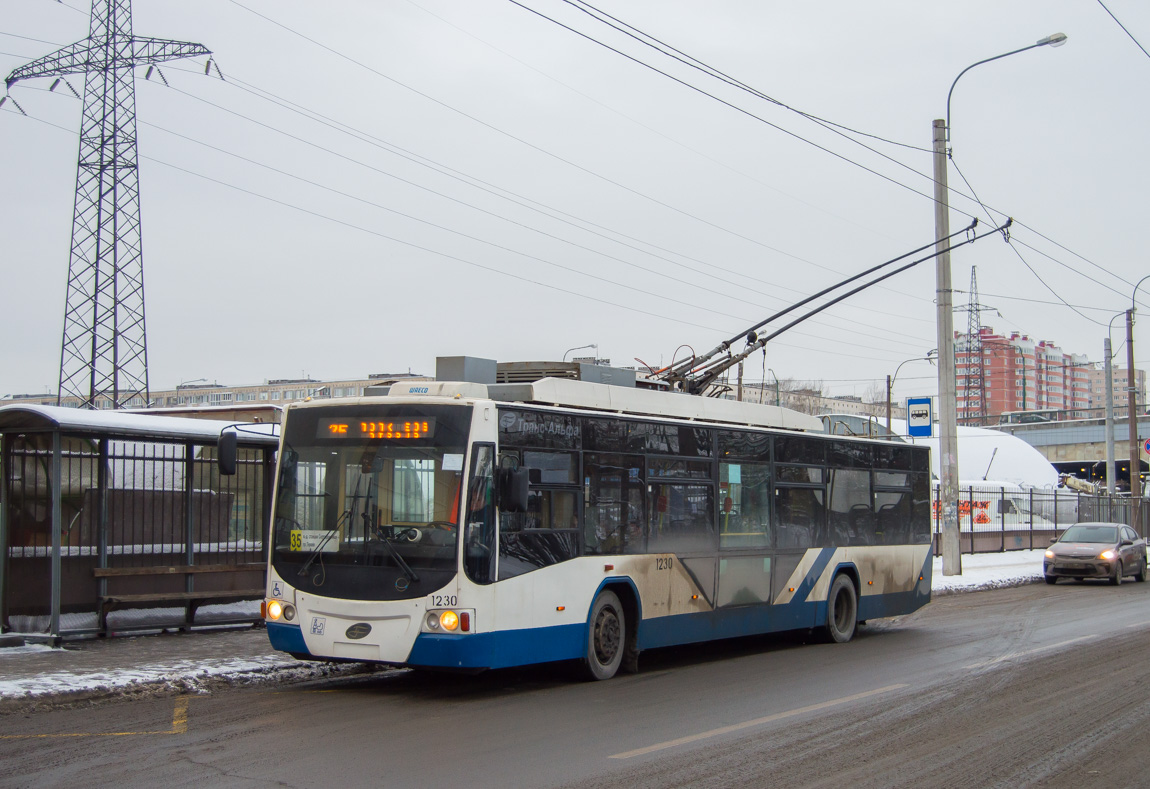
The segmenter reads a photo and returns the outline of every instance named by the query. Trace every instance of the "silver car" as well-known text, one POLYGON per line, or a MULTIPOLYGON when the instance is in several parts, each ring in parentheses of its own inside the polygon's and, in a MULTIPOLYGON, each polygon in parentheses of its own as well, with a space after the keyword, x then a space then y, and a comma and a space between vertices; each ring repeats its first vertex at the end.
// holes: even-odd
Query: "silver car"
POLYGON ((1119 585, 1126 576, 1133 576, 1139 582, 1146 581, 1147 561, 1146 542, 1130 527, 1121 523, 1098 522, 1077 524, 1068 528, 1051 545, 1045 553, 1043 572, 1047 584, 1055 584, 1059 578, 1106 578, 1114 585, 1119 585))

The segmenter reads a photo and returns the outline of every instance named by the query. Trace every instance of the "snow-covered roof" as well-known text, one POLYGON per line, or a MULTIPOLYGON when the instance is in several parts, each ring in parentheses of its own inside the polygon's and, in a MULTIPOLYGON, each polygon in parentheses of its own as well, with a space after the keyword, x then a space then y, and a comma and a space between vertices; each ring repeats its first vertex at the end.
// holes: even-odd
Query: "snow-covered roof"
POLYGON ((391 385, 388 396, 393 398, 406 396, 433 397, 489 398, 501 402, 541 404, 600 411, 616 414, 631 414, 808 431, 822 433, 823 425, 820 419, 793 410, 762 404, 696 396, 673 392, 664 392, 591 382, 545 377, 533 382, 498 384, 484 384, 468 382, 401 382, 391 385))
POLYGON ((0 431, 27 429, 57 429, 69 433, 103 434, 113 437, 131 437, 195 441, 201 443, 214 443, 223 431, 232 429, 237 433, 238 444, 253 446, 276 446, 279 438, 275 433, 276 425, 240 423, 230 421, 208 420, 134 413, 67 408, 32 404, 0 404, 0 431))

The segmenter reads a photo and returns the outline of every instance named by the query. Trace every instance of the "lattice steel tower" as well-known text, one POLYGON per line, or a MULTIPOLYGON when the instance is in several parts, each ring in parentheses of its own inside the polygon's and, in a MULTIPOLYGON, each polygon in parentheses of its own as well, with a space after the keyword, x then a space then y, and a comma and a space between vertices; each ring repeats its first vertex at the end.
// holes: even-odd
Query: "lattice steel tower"
POLYGON ((985 422, 987 407, 985 381, 985 367, 981 331, 981 311, 985 309, 993 309, 979 303, 978 298, 976 267, 972 266, 970 291, 968 306, 955 308, 968 311, 967 338, 966 345, 967 353, 966 383, 963 396, 966 416, 965 423, 969 425, 981 425, 985 422))
POLYGON ((21 79, 86 74, 62 345, 58 398, 78 396, 88 408, 95 408, 99 398, 107 398, 118 409, 137 397, 147 403, 148 389, 141 223, 133 67, 212 53, 200 44, 132 36, 130 0, 92 0, 89 37, 14 70, 5 80, 8 87, 21 79))

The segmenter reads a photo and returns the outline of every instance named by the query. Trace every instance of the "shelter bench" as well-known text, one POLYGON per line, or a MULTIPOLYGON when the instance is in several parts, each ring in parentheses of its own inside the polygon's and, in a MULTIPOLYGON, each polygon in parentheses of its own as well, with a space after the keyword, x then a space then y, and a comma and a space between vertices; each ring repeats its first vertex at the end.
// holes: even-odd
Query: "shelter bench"
MULTIPOLYGON (((107 618, 109 613, 118 607, 135 603, 184 603, 185 615, 182 630, 190 628, 194 624, 196 609, 207 602, 233 601, 264 597, 265 589, 261 587, 245 589, 189 591, 176 592, 162 591, 139 593, 108 593, 100 596, 99 627, 103 634, 108 633, 107 618)), ((264 563, 245 563, 240 564, 192 565, 173 565, 134 567, 93 568, 93 575, 97 578, 187 575, 264 571, 264 563)))

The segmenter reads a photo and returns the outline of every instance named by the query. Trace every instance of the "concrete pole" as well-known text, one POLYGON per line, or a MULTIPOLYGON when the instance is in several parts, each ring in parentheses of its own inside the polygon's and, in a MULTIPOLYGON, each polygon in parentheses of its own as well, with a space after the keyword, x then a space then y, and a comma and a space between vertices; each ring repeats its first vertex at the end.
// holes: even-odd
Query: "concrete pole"
POLYGON ((944 576, 961 575, 961 566, 958 514, 957 418, 955 362, 950 258, 947 239, 949 235, 949 208, 947 178, 946 121, 937 118, 933 123, 933 140, 935 195, 936 261, 937 334, 939 358, 938 386, 940 437, 940 499, 943 569, 944 576))
POLYGON ((890 375, 886 375, 886 427, 888 434, 891 432, 892 418, 892 380, 890 375))
POLYGON ((1130 494, 1132 498, 1141 496, 1140 477, 1140 445, 1137 426, 1136 389, 1133 343, 1133 333, 1134 309, 1126 312, 1127 343, 1128 399, 1128 422, 1130 473, 1130 494))
POLYGON ((1106 486, 1109 494, 1114 496, 1116 471, 1114 435, 1113 380, 1112 355, 1111 341, 1108 335, 1104 340, 1104 353, 1105 363, 1104 368, 1106 400, 1105 434, 1106 448, 1106 486))

